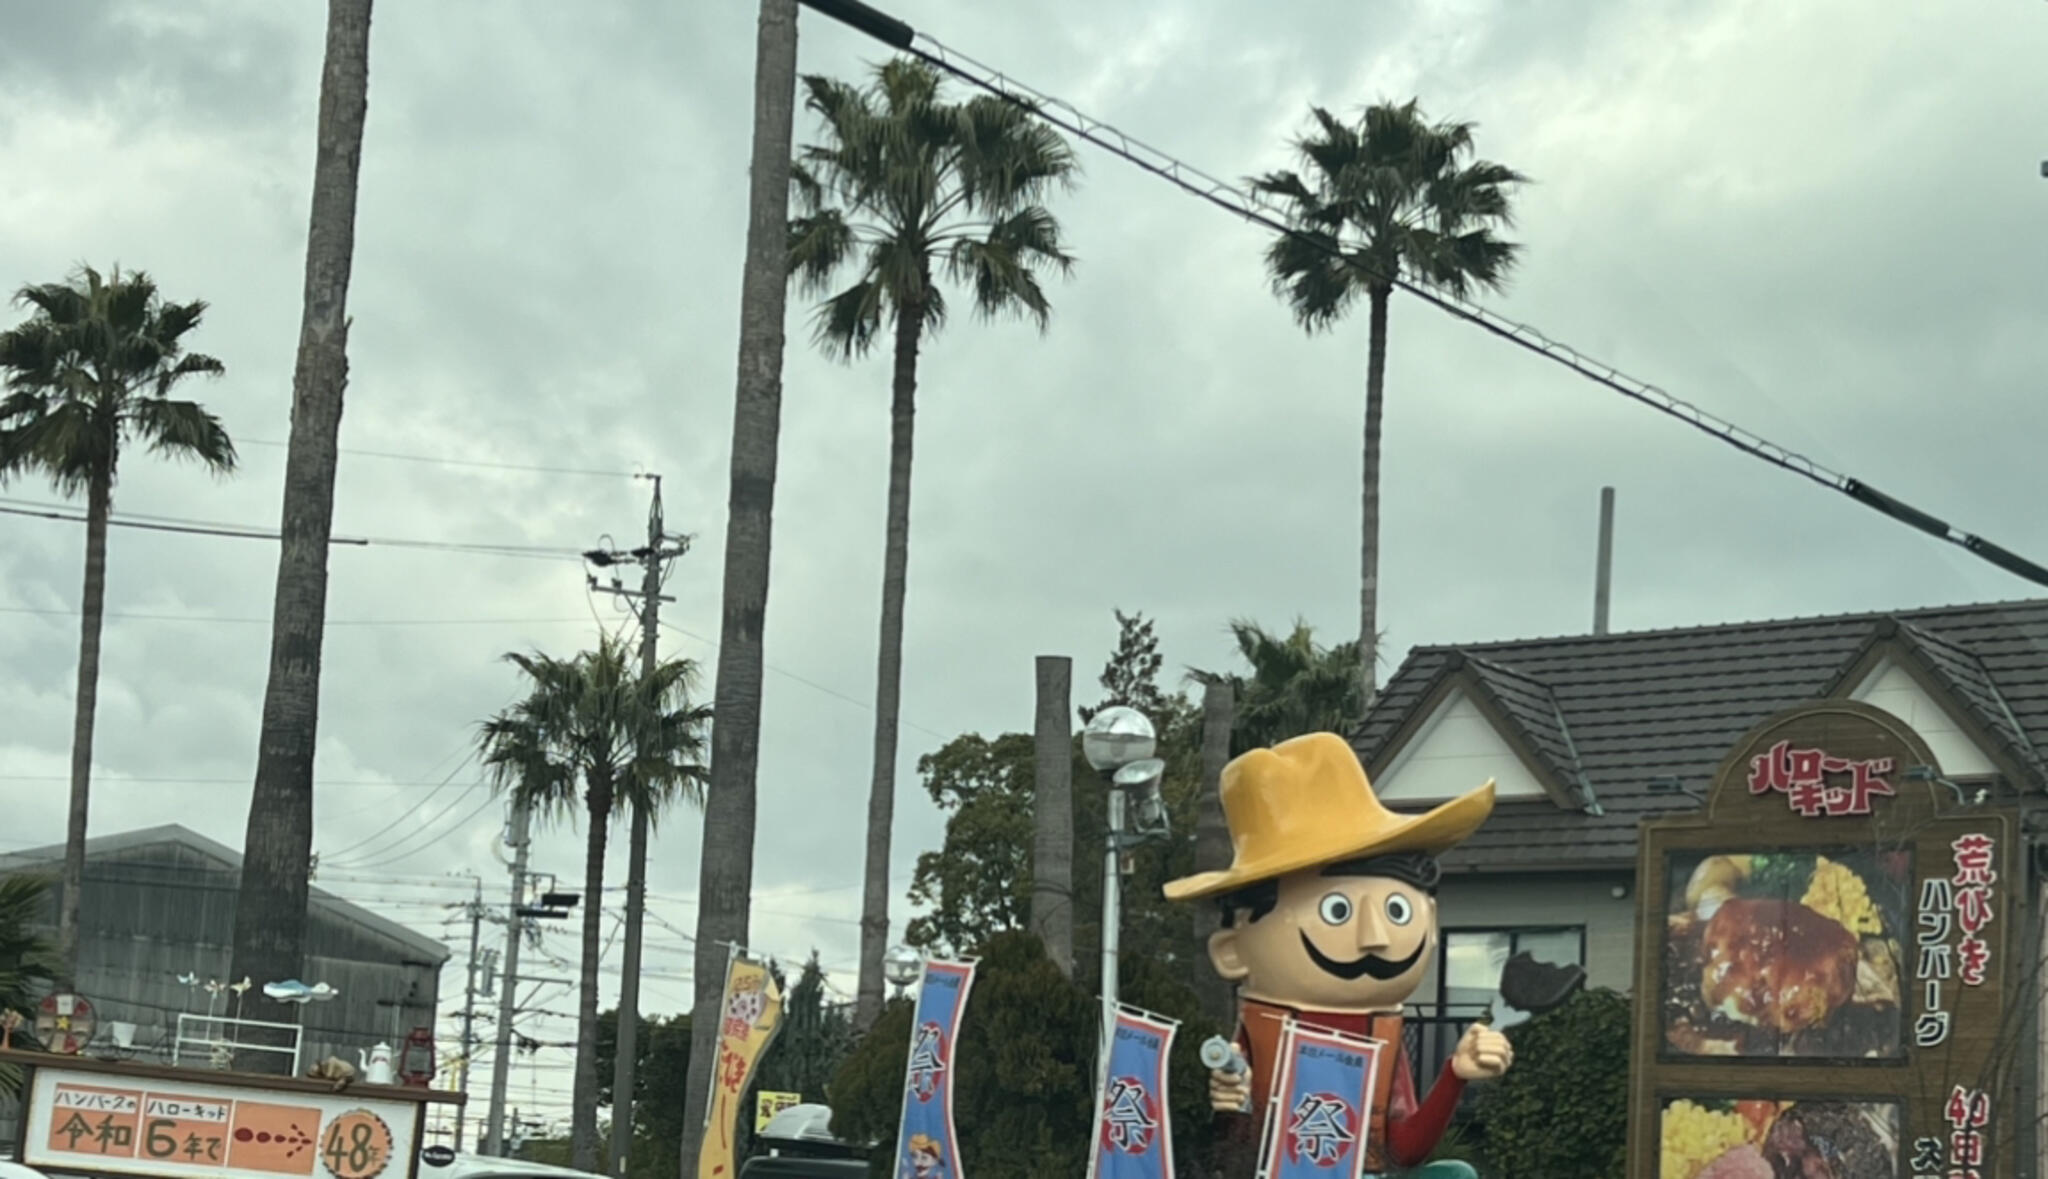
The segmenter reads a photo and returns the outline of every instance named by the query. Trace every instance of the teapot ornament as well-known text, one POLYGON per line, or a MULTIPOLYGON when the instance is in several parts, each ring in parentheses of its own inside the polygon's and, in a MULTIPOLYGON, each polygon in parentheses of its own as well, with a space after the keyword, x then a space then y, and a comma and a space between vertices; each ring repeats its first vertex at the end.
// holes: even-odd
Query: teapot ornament
POLYGON ((363 1081, 373 1085, 389 1085, 394 1083, 394 1050, 389 1043, 381 1042, 366 1053, 359 1050, 363 1081))

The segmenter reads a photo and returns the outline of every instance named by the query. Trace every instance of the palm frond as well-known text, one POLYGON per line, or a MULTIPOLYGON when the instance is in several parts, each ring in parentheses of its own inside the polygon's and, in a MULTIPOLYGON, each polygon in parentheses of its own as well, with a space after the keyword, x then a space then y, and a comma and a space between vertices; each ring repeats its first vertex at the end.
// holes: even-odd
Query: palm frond
POLYGON ((921 62, 901 57, 882 63, 864 89, 813 74, 804 78, 805 106, 822 122, 823 138, 798 150, 793 187, 801 212, 792 222, 790 279, 808 294, 823 294, 840 267, 858 261, 857 281, 819 302, 813 339, 828 355, 847 361, 872 349, 886 323, 913 314, 924 332, 940 329, 949 313, 945 294, 932 279, 936 270, 973 288, 976 308, 985 316, 1013 310, 1045 326, 1051 309, 1041 275, 1070 272, 1075 261, 1060 241, 1057 223, 1037 198, 1072 181, 1078 167, 1068 141, 1017 105, 983 97, 958 103, 946 100, 939 73, 921 62))
POLYGON ((1312 131, 1293 143, 1303 172, 1277 171, 1253 178, 1252 189, 1285 205, 1294 233, 1275 237, 1264 257, 1276 295, 1288 303, 1298 323, 1310 331, 1329 327, 1347 311, 1358 293, 1411 274, 1458 296, 1475 287, 1500 288, 1513 265, 1518 247, 1497 237, 1493 230, 1513 224, 1508 188, 1525 178, 1506 166, 1484 161, 1463 165, 1472 150, 1472 123, 1429 123, 1414 100, 1370 105, 1351 123, 1320 107, 1311 107, 1312 131))
POLYGON ((790 276, 805 294, 817 295, 827 289, 834 275, 855 250, 856 233, 839 209, 820 208, 811 214, 795 218, 790 221, 788 244, 790 276))
POLYGON ((814 338, 821 348, 836 359, 848 360, 866 353, 873 345, 881 327, 884 302, 882 285, 871 277, 864 276, 861 281, 824 301, 815 317, 814 338))
MULTIPOLYGON (((130 403, 126 414, 127 422, 138 438, 148 441, 150 452, 172 459, 190 459, 200 462, 218 474, 230 474, 237 468, 238 454, 230 437, 216 416, 196 402, 145 396, 130 403)), ((185 359, 205 361, 211 358, 194 356, 185 359)))
POLYGON ((32 310, 29 319, 0 334, 0 378, 11 395, 0 410, 0 480, 33 472, 46 476, 63 494, 74 495, 98 482, 112 485, 129 431, 160 455, 197 458, 218 473, 232 473, 237 455, 218 419, 191 401, 169 401, 170 391, 190 377, 223 373, 224 365, 215 357, 183 351, 183 338, 199 326, 208 305, 204 301, 165 303, 147 273, 115 270, 106 275, 84 266, 67 282, 23 287, 15 302, 32 310))
POLYGON ((578 783, 611 782, 616 801, 604 817, 611 822, 637 807, 648 807, 650 816, 679 798, 700 803, 709 708, 688 702, 701 671, 693 661, 679 659, 658 663, 648 675, 640 673, 638 653, 608 634, 594 648, 567 659, 513 652, 504 657, 520 669, 529 687, 526 697, 481 725, 479 741, 493 789, 512 792, 552 820, 575 816, 581 807, 598 808, 587 793, 579 798, 578 783))

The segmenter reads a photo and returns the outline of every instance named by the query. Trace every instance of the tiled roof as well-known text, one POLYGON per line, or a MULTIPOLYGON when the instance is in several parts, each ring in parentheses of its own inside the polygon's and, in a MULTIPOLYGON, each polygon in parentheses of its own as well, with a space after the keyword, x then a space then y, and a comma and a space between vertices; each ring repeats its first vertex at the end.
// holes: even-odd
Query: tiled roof
POLYGON ((1721 760, 1749 729, 1776 712, 1854 687, 1845 677, 1878 644, 1894 642, 1956 710, 1975 722, 2009 758, 2044 784, 2042 750, 2048 748, 2048 599, 1628 633, 1416 648, 1389 681, 1353 739, 1370 772, 1384 771, 1396 740, 1446 676, 1464 666, 1478 679, 1563 786, 1582 770, 1604 814, 1567 810, 1547 801, 1507 801, 1470 842, 1446 856, 1447 870, 1626 865, 1634 861, 1638 821, 1647 816, 1697 805, 1682 794, 1652 791, 1651 780, 1673 776, 1692 791, 1704 791, 1721 760))

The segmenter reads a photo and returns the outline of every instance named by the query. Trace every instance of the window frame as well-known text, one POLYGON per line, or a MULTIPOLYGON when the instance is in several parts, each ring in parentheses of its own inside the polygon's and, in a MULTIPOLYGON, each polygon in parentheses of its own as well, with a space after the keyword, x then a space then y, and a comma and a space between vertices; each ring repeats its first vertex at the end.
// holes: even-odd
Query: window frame
MULTIPOLYGON (((1448 955, 1453 937, 1461 936, 1504 934, 1509 938, 1509 958, 1519 952, 1521 935, 1542 934, 1576 934, 1578 938, 1578 967, 1585 968, 1588 945, 1586 924, 1557 923, 1553 924, 1492 925, 1467 925, 1440 927, 1436 955, 1436 985, 1435 1004, 1438 1014, 1449 1014, 1453 1006, 1448 999, 1448 955)), ((1485 1004, 1462 1003, 1454 1006, 1481 1009, 1485 1004)))

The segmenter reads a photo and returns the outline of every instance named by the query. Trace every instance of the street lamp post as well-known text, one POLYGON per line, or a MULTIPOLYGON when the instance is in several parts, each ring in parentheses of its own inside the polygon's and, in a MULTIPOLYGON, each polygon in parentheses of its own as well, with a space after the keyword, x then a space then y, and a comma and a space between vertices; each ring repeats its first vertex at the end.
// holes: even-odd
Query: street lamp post
POLYGON ((890 947, 884 956, 883 969, 885 977, 896 989, 896 998, 902 998, 907 988, 918 979, 924 961, 918 952, 904 945, 890 947))
POLYGON ((1165 764, 1153 756, 1157 740, 1152 722, 1134 707, 1114 706, 1095 714, 1082 733, 1082 751, 1091 768, 1109 777, 1100 941, 1101 951, 1102 1052, 1108 1051, 1117 1012, 1121 859, 1127 848, 1155 834, 1165 815, 1156 804, 1156 789, 1165 764), (1136 793, 1143 822, 1136 832, 1126 833, 1127 796, 1136 793))

